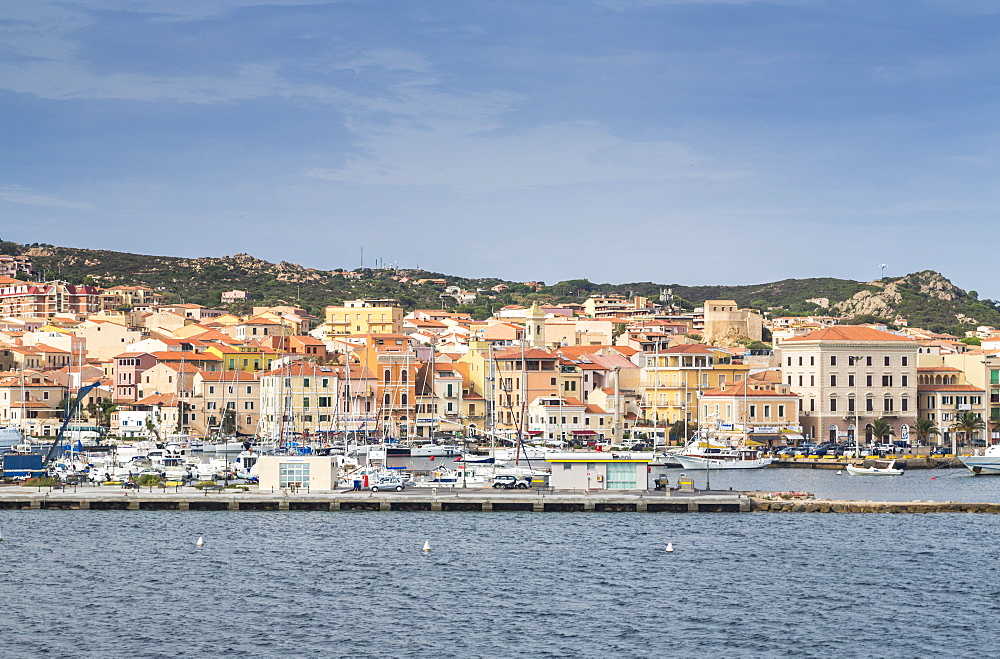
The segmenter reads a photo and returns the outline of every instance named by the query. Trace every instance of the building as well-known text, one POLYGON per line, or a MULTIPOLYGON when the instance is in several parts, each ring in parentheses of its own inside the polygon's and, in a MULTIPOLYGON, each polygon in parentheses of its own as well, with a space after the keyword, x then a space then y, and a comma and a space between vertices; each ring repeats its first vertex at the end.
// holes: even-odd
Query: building
POLYGON ((787 385, 774 385, 756 380, 751 377, 729 385, 704 392, 701 397, 700 430, 702 436, 713 436, 733 440, 748 439, 759 443, 776 444, 792 443, 803 438, 798 418, 798 395, 792 393, 787 385))
POLYGON ((761 315, 750 309, 740 309, 734 300, 707 300, 704 304, 703 330, 703 340, 707 343, 717 345, 731 345, 740 339, 746 339, 761 341, 763 334, 763 319, 761 315))
MULTIPOLYGON (((939 431, 938 435, 928 437, 927 443, 942 446, 950 446, 953 440, 951 427, 959 415, 969 412, 974 413, 984 420, 988 418, 984 390, 969 383, 964 374, 959 368, 947 366, 918 367, 918 416, 933 422, 939 431)), ((985 439, 980 431, 975 436, 968 438, 974 440, 985 439)))
POLYGON ((871 442, 870 423, 881 418, 891 425, 898 440, 909 441, 911 428, 917 417, 917 342, 910 338, 863 326, 833 326, 786 339, 780 346, 780 356, 785 382, 792 392, 799 394, 799 417, 807 437, 818 441, 835 441, 854 438, 858 427, 865 429, 865 442, 871 442))
POLYGON ((549 485, 556 489, 582 490, 586 491, 603 490, 648 490, 648 469, 650 458, 641 456, 651 454, 619 454, 600 452, 591 453, 575 452, 574 453, 556 454, 545 458, 551 466, 549 485))
POLYGON ((342 306, 328 306, 325 310, 325 320, 322 330, 324 338, 341 335, 376 334, 398 334, 403 332, 403 310, 398 301, 394 299, 373 300, 367 299, 345 301, 342 306))
POLYGON ((50 318, 59 314, 69 314, 81 316, 100 312, 100 293, 98 287, 86 285, 73 285, 59 281, 43 283, 25 282, 10 283, 0 286, 0 316, 7 316, 15 318, 50 318))
POLYGON ((650 353, 637 354, 631 359, 641 365, 640 387, 642 391, 644 419, 656 425, 673 423, 684 420, 695 425, 698 420, 698 398, 703 391, 724 387, 746 377, 749 367, 734 360, 731 353, 721 348, 696 344, 683 344, 650 353))
POLYGON ((266 491, 291 488, 324 491, 335 490, 340 479, 335 456, 271 456, 261 455, 256 463, 259 480, 259 490, 266 491))

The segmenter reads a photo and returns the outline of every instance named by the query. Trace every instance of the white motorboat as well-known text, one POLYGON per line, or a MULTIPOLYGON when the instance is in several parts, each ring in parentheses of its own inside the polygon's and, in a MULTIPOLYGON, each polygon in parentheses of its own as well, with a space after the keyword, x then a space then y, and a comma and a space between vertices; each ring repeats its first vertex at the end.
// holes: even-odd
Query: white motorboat
POLYGON ((684 469, 751 469, 762 468, 774 462, 775 458, 771 457, 762 457, 756 449, 740 445, 732 446, 701 440, 693 440, 672 456, 674 461, 678 462, 684 469))
POLYGON ((983 450, 981 455, 959 456, 959 460, 975 475, 986 474, 1000 474, 1000 444, 995 444, 983 450))
POLYGON ((905 471, 894 467, 895 461, 889 461, 886 467, 879 467, 875 466, 869 467, 859 467, 852 465, 847 465, 846 469, 849 475, 874 475, 878 476, 893 475, 902 475, 905 471))
MULTIPOLYGON (((710 469, 714 470, 721 469, 754 469, 766 467, 775 461, 773 457, 756 457, 752 455, 740 457, 704 455, 700 456, 678 454, 672 458, 686 469, 710 469)), ((751 454, 757 454, 753 450, 751 454)))
POLYGON ((414 446, 410 448, 410 457, 452 457, 460 455, 462 451, 460 446, 452 445, 447 445, 425 444, 424 445, 414 446))

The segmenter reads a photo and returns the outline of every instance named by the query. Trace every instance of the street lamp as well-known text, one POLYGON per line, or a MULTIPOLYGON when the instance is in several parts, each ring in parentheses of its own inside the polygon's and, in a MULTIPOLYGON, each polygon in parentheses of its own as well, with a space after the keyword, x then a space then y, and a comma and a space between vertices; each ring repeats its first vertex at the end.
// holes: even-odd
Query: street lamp
MULTIPOLYGON (((855 422, 854 427, 855 459, 860 458, 860 442, 859 438, 860 422, 859 411, 860 403, 860 399, 858 395, 858 383, 860 378, 856 369, 855 376, 854 391, 855 394, 854 401, 855 422)), ((853 355, 848 357, 852 362, 856 368, 862 356, 853 355)))

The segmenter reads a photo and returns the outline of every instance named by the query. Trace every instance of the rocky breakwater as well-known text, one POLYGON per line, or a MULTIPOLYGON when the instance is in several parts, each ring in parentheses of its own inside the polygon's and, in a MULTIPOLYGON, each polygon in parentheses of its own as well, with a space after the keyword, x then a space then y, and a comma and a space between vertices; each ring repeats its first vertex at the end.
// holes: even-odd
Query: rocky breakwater
POLYGON ((887 502, 801 499, 793 500, 776 500, 764 498, 751 498, 751 512, 830 513, 1000 513, 1000 503, 983 503, 918 501, 898 502, 887 502))

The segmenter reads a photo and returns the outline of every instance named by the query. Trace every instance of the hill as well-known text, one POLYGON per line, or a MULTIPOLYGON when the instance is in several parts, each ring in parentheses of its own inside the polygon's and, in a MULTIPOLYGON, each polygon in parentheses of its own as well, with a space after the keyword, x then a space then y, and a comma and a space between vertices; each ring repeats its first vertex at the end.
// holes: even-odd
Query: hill
POLYGON ((467 278, 422 270, 357 269, 353 278, 288 262, 271 263, 246 254, 218 257, 188 258, 146 255, 35 244, 25 245, 0 240, 0 254, 31 256, 35 277, 101 285, 144 285, 164 291, 170 300, 220 307, 221 292, 234 289, 247 290, 254 302, 231 306, 231 311, 245 313, 250 305, 291 304, 321 316, 324 306, 358 298, 397 298, 408 311, 417 308, 445 308, 467 311, 482 319, 505 304, 582 302, 591 295, 641 295, 656 301, 667 290, 674 305, 690 310, 708 299, 732 299, 741 305, 780 315, 831 314, 850 316, 860 321, 907 319, 910 325, 959 334, 978 325, 1000 326, 1000 302, 978 299, 976 292, 961 290, 940 274, 930 270, 875 282, 861 282, 831 278, 791 279, 762 284, 729 286, 688 286, 643 282, 621 284, 593 283, 586 279, 567 280, 535 290, 522 283, 493 278, 467 278), (433 283, 415 284, 418 279, 439 279, 468 291, 483 291, 474 304, 462 306, 445 294, 445 286, 433 283), (488 289, 503 283, 510 288, 497 294, 488 289), (829 309, 808 301, 828 298, 829 309))

